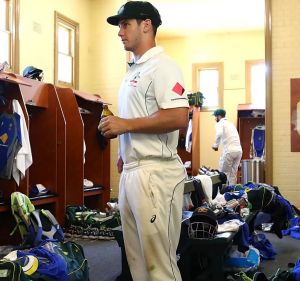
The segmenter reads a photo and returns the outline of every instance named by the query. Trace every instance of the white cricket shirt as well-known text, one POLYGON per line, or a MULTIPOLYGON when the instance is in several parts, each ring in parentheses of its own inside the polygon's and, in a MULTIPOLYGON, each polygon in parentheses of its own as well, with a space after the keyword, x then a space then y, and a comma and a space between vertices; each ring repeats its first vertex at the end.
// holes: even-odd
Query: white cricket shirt
MULTIPOLYGON (((130 66, 128 71, 121 85, 119 93, 119 117, 128 119, 149 116, 161 109, 185 107, 189 107, 187 95, 184 89, 183 76, 177 64, 166 55, 161 47, 154 47, 147 51, 140 59, 130 66)), ((119 136, 119 152, 125 164, 140 160, 160 158, 161 159, 175 158, 177 154, 178 134, 178 130, 164 134, 125 133, 119 136)))
POLYGON ((213 147, 217 148, 222 140, 223 152, 224 153, 231 152, 235 152, 242 151, 239 135, 236 128, 233 123, 232 123, 225 118, 223 118, 218 122, 216 124, 216 136, 215 143, 213 147))

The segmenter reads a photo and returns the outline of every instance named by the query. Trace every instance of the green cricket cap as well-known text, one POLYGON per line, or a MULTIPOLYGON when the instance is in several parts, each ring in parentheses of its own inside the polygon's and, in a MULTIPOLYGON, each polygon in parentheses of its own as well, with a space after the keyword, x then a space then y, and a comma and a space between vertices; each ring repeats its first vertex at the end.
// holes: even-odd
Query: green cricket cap
POLYGON ((213 113, 212 115, 216 116, 221 115, 219 116, 225 117, 226 115, 226 111, 223 109, 216 109, 213 113))

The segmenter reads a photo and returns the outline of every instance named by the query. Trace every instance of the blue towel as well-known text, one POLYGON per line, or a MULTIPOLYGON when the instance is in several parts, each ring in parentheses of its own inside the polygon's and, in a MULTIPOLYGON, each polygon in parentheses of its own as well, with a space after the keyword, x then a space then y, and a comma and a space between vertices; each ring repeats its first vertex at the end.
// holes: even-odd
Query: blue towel
POLYGON ((38 261, 38 267, 37 272, 41 274, 42 275, 52 278, 53 281, 68 281, 68 278, 67 265, 63 258, 58 254, 50 252, 42 247, 34 247, 28 251, 24 251, 18 250, 18 257, 20 257, 28 255, 33 255, 37 257, 38 261))

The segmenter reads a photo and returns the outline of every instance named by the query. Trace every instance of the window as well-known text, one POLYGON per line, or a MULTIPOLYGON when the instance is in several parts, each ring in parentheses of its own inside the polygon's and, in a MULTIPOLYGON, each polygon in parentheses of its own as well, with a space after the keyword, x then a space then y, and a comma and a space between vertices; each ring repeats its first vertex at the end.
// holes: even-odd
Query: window
POLYGON ((79 46, 78 39, 79 28, 79 24, 75 22, 56 12, 55 13, 55 65, 54 69, 55 69, 54 77, 55 81, 55 85, 69 87, 76 89, 78 88, 78 50, 79 46))
POLYGON ((223 63, 198 63, 193 65, 193 91, 201 91, 205 98, 203 105, 203 110, 207 109, 212 110, 215 108, 223 106, 223 63))
POLYGON ((19 8, 19 4, 18 0, 0 0, 0 43, 1 41, 0 50, 0 63, 5 61, 9 64, 12 71, 17 73, 19 70, 19 50, 18 37, 18 33, 19 13, 18 15, 19 8))
POLYGON ((246 61, 246 102, 254 104, 260 107, 261 108, 265 108, 266 98, 266 69, 264 60, 257 60, 253 61, 246 61))

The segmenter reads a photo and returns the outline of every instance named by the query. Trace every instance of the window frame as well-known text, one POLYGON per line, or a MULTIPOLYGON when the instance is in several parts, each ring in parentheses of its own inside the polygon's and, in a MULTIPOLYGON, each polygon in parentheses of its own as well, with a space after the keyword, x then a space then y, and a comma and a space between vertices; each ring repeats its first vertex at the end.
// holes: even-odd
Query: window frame
MULTIPOLYGON (((215 106, 205 106, 205 101, 204 99, 204 104, 202 108, 202 111, 212 111, 216 109, 217 108, 221 108, 223 107, 224 97, 224 63, 222 62, 209 62, 205 63, 193 63, 192 66, 192 84, 193 92, 201 91, 200 90, 199 71, 204 70, 217 70, 219 74, 218 93, 218 104, 215 106)), ((203 94, 205 98, 205 93, 203 93, 203 94)))
POLYGON ((55 18, 54 47, 54 84, 58 86, 65 87, 69 87, 75 89, 79 89, 79 23, 78 23, 56 11, 54 16, 55 18), (74 50, 73 49, 72 56, 73 60, 72 67, 72 83, 61 81, 58 80, 58 29, 61 25, 70 29, 74 32, 74 42, 72 42, 74 50))
POLYGON ((10 33, 9 34, 9 41, 8 39, 9 44, 8 48, 9 52, 8 56, 9 58, 8 64, 10 65, 10 71, 17 73, 19 73, 19 17, 19 11, 20 7, 19 0, 6 0, 8 3, 6 14, 6 19, 7 27, 8 29, 2 31, 10 33))
POLYGON ((259 59, 257 60, 246 60, 245 63, 245 87, 246 95, 245 97, 246 103, 252 103, 251 85, 251 68, 256 65, 261 64, 265 64, 265 60, 263 59, 259 59))

